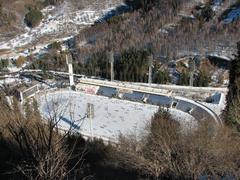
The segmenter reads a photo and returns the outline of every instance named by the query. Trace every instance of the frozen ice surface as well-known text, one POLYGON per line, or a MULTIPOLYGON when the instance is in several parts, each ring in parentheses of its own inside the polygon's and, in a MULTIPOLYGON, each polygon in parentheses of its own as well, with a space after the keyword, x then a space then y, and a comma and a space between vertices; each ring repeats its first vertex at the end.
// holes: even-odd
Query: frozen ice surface
MULTIPOLYGON (((44 117, 49 117, 49 115, 53 115, 53 111, 56 110, 58 117, 61 117, 60 126, 65 129, 68 129, 70 125, 74 126, 76 130, 85 135, 91 136, 90 125, 90 120, 86 116, 87 104, 91 102, 94 106, 94 112, 95 116, 92 121, 93 135, 101 138, 117 140, 120 134, 124 134, 135 133, 138 137, 145 127, 147 123, 149 123, 153 115, 157 112, 159 107, 157 106, 146 104, 117 99, 94 95, 91 95, 80 92, 68 91, 58 91, 54 92, 50 92, 46 94, 41 94, 38 98, 40 103, 40 109, 44 117), (84 119, 83 121, 79 119, 84 119)), ((190 122, 194 121, 194 118, 188 114, 175 109, 171 109, 169 110, 173 117, 177 119, 181 123, 186 124, 190 122)))

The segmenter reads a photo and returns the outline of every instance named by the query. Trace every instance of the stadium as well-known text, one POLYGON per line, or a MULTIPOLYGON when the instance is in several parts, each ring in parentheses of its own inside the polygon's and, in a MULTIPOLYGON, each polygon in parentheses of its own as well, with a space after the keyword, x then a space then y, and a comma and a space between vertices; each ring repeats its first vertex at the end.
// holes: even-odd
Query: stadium
POLYGON ((147 124, 150 123, 152 116, 158 111, 159 107, 162 107, 169 111, 172 116, 186 129, 186 128, 195 126, 198 122, 208 119, 214 120, 217 124, 221 124, 220 114, 225 105, 225 95, 222 89, 200 88, 194 88, 190 87, 189 91, 197 93, 200 91, 209 94, 213 94, 211 103, 196 101, 182 96, 178 96, 182 91, 180 86, 174 90, 177 87, 160 88, 137 84, 133 84, 125 82, 114 82, 103 80, 99 80, 87 78, 80 78, 80 82, 76 86, 76 90, 75 91, 68 89, 58 89, 43 91, 41 91, 35 95, 39 102, 42 115, 46 118, 56 115, 59 119, 59 127, 64 130, 68 130, 70 129, 81 134, 87 138, 99 138, 105 141, 117 142, 120 135, 134 134, 140 136, 147 124))

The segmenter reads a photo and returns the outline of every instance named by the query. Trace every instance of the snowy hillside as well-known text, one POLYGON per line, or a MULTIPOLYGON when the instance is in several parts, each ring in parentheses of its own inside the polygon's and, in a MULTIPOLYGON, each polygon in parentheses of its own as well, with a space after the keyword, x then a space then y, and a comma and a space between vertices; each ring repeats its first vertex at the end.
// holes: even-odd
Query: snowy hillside
POLYGON ((35 47, 35 52, 36 52, 45 47, 53 41, 66 39, 76 34, 83 28, 86 26, 91 25, 96 21, 100 19, 107 14, 117 7, 123 5, 121 0, 108 1, 108 0, 99 1, 95 1, 95 3, 89 3, 89 5, 82 8, 75 7, 71 0, 66 0, 63 4, 57 7, 49 6, 42 10, 44 17, 40 25, 32 29, 25 27, 25 33, 19 35, 15 37, 8 41, 0 42, 0 49, 5 52, 0 55, 1 58, 13 58, 20 55, 19 54, 27 56, 29 48, 35 47))

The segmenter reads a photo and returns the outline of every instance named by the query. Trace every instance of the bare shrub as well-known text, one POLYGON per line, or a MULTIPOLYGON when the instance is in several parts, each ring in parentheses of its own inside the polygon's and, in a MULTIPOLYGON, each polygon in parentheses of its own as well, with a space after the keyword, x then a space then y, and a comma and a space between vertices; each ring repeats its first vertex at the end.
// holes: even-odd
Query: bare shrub
MULTIPOLYGON (((17 173, 28 179, 64 179, 68 177, 72 177, 78 175, 80 178, 82 160, 84 152, 84 148, 80 147, 79 138, 72 135, 71 130, 63 131, 58 127, 58 123, 60 120, 58 114, 53 114, 46 119, 42 119, 35 101, 30 104, 28 102, 25 106, 25 112, 23 115, 23 108, 14 100, 9 108, 1 106, 0 110, 2 115, 1 118, 2 121, 7 120, 1 127, 5 126, 5 132, 2 132, 4 138, 11 142, 9 144, 14 145, 13 151, 18 154, 20 160, 16 164, 12 164, 14 170, 8 173, 16 174, 17 173)), ((55 113, 58 113, 56 109, 55 113)))
POLYGON ((198 179, 202 177, 216 178, 231 177, 235 178, 239 177, 240 173, 239 165, 240 139, 232 130, 226 127, 218 127, 213 122, 207 121, 199 123, 198 128, 185 133, 181 129, 179 123, 172 119, 170 115, 162 110, 159 111, 152 120, 151 124, 147 128, 148 133, 139 140, 133 136, 120 138, 120 145, 114 153, 113 160, 117 162, 120 167, 136 171, 144 177, 149 177, 155 179, 161 179, 165 178, 176 179, 198 179))

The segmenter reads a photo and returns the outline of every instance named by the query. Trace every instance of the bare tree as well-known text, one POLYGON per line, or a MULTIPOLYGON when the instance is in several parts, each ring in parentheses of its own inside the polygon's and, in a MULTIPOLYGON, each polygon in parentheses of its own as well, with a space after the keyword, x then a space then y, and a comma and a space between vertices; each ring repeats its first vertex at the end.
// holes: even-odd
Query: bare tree
POLYGON ((9 120, 6 127, 10 137, 15 144, 20 153, 21 160, 15 167, 14 173, 20 173, 28 179, 64 179, 67 177, 80 176, 81 172, 81 167, 83 162, 84 148, 79 146, 79 141, 77 136, 75 137, 72 133, 73 128, 72 124, 67 130, 62 130, 59 125, 61 118, 61 114, 65 110, 60 110, 58 106, 53 103, 51 108, 52 110, 48 117, 43 119, 40 114, 38 108, 37 103, 34 101, 27 105, 26 112, 23 114, 20 106, 14 101, 12 104, 11 109, 5 109, 1 108, 1 112, 3 116, 7 116, 9 120))
POLYGON ((141 175, 156 179, 162 179, 166 178, 175 179, 198 179, 201 177, 205 176, 213 178, 222 178, 228 176, 235 177, 239 177, 240 173, 238 164, 239 160, 238 153, 240 149, 239 137, 230 129, 226 127, 217 127, 212 121, 205 121, 199 124, 197 128, 186 132, 184 132, 178 122, 177 122, 166 112, 160 110, 152 120, 151 124, 147 126, 147 133, 143 135, 139 140, 135 135, 120 137, 120 144, 116 151, 112 157, 113 161, 118 162, 119 166, 130 170, 134 170, 141 175))

